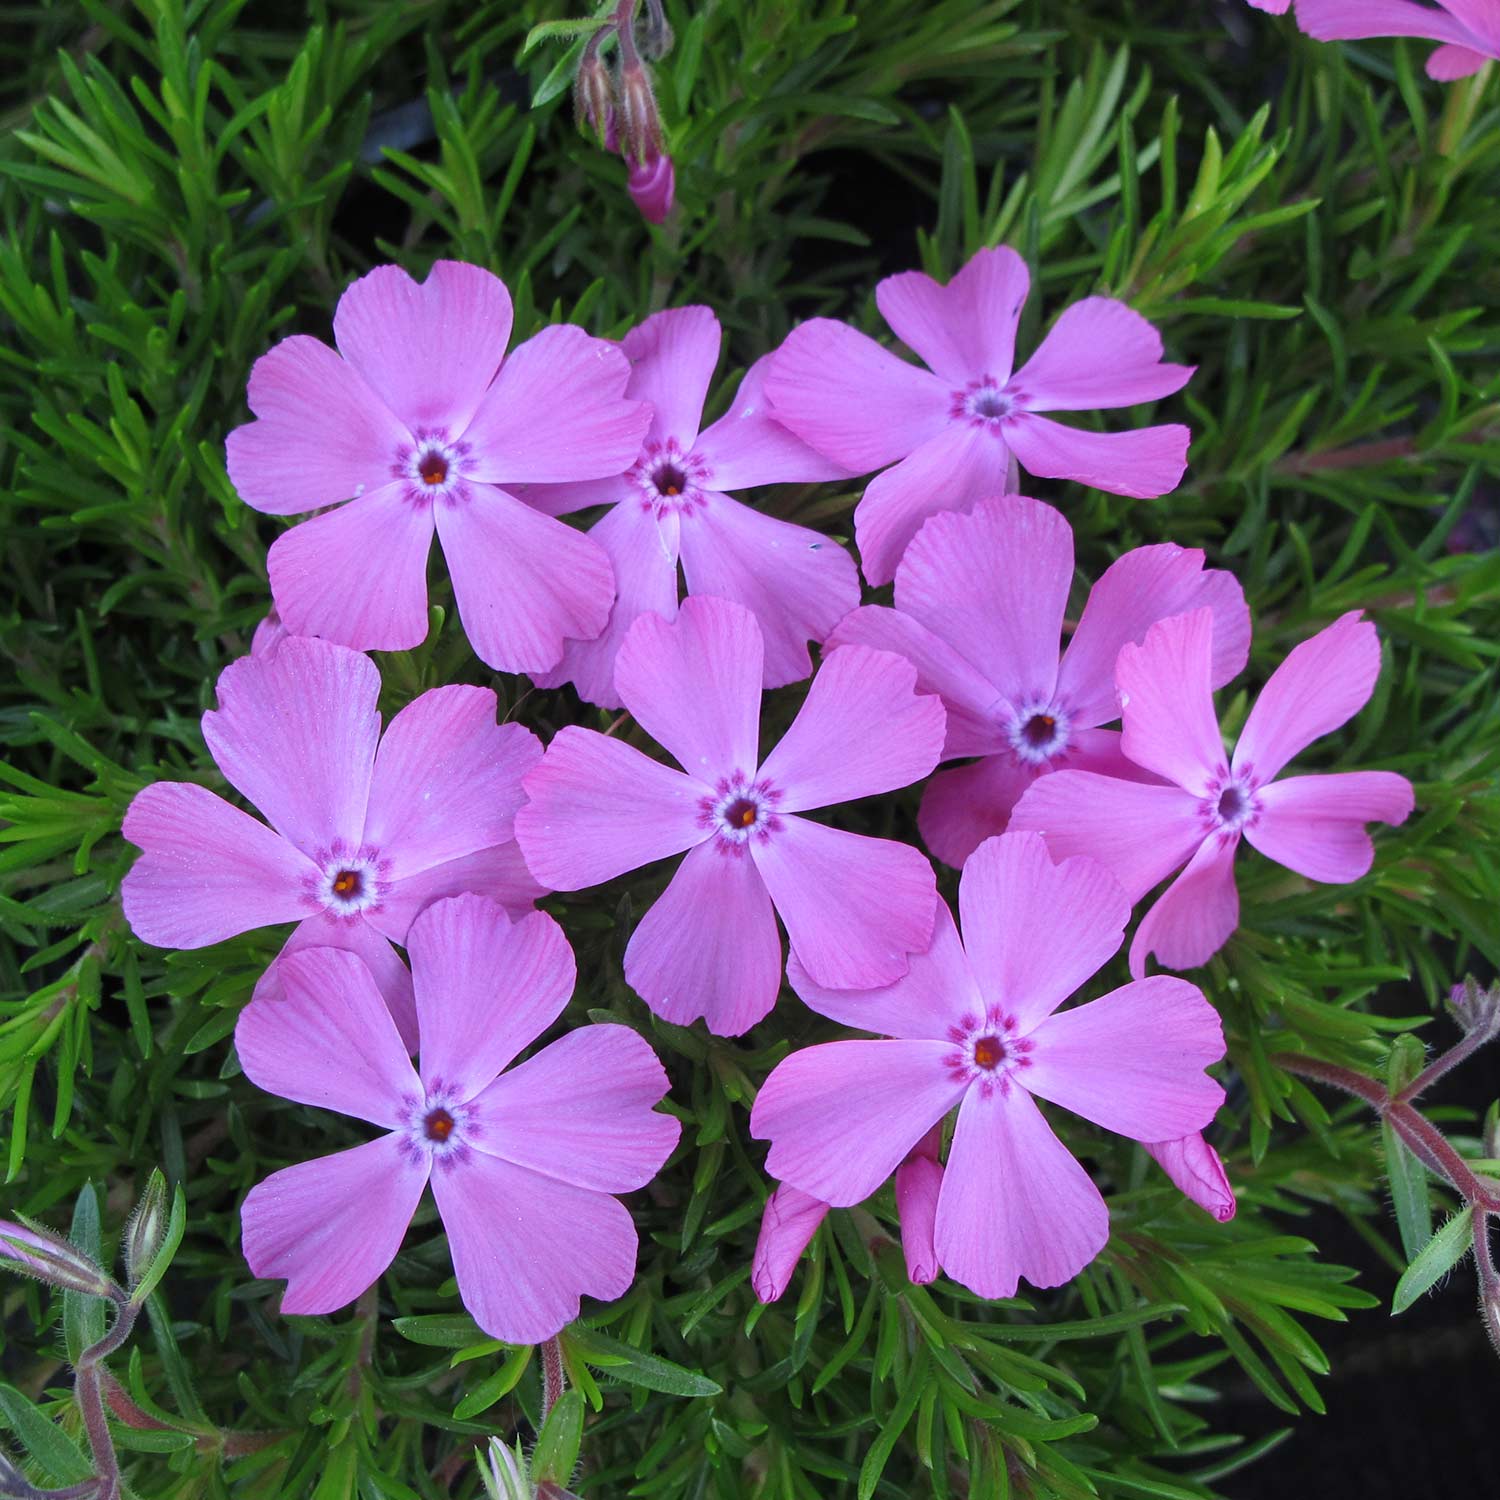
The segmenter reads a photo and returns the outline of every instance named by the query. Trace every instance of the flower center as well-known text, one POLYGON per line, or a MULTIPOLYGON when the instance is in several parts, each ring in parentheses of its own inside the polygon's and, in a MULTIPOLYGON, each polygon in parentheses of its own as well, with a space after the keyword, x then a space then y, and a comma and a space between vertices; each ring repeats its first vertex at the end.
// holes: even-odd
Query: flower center
POLYGON ((438 1142, 446 1142, 452 1134, 455 1123, 453 1117, 446 1109, 440 1107, 432 1110, 427 1114, 423 1122, 423 1128, 427 1139, 438 1142))
POLYGON ((973 1061, 977 1067, 992 1072, 1007 1056, 1007 1050, 1004 1043, 999 1037, 992 1035, 985 1035, 976 1040, 973 1045, 973 1061))
POLYGON ((985 376, 972 382, 963 390, 952 392, 950 414, 953 419, 965 421, 978 426, 993 426, 1017 410, 1017 399, 991 376, 985 376))
POLYGON ((1236 833, 1256 820, 1261 808, 1253 786, 1242 779, 1229 780, 1226 773, 1225 778, 1211 785, 1201 806, 1203 815, 1213 830, 1225 834, 1236 833))
POLYGON ((346 845, 337 844, 330 850, 322 851, 317 857, 321 872, 308 892, 327 914, 336 918, 352 918, 379 906, 389 871, 389 864, 383 864, 376 850, 365 846, 355 850, 346 845))
POLYGON ((463 478, 471 450, 467 443, 449 438, 443 429, 421 429, 414 434, 415 443, 401 445, 397 450, 391 468, 392 477, 404 483, 407 500, 425 504, 444 499, 464 499, 467 493, 463 478))
POLYGON ((1012 749, 1017 759, 1028 765, 1042 766, 1068 750, 1070 730, 1070 718, 1064 710, 1052 702, 1034 702, 1028 705, 1022 705, 1011 720, 1008 733, 1012 749))
POLYGON ((719 782, 713 794, 700 802, 699 824, 713 830, 722 851, 740 853, 751 838, 764 841, 778 831, 780 823, 775 810, 781 798, 780 792, 763 780, 753 781, 743 772, 736 772, 719 782))
POLYGON ((333 894, 346 900, 356 900, 363 892, 363 873, 356 869, 341 869, 335 875, 332 882, 332 890, 333 894))
POLYGON ((447 456, 435 449, 429 449, 420 456, 417 462, 418 473, 422 482, 429 486, 437 486, 446 483, 449 471, 449 462, 447 456))
POLYGON ((1239 818, 1244 812, 1247 800, 1242 788, 1232 785, 1223 790, 1218 800, 1217 811, 1220 818, 1227 821, 1239 818))
POLYGON ((677 497, 683 494, 688 485, 687 477, 679 467, 670 462, 661 466, 652 477, 652 482, 658 494, 664 497, 677 497))

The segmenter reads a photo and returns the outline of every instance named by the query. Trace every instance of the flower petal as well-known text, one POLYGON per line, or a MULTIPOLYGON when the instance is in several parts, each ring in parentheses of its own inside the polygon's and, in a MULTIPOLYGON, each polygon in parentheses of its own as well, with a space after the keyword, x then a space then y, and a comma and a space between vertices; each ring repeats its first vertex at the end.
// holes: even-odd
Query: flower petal
POLYGON ((980 249, 945 286, 920 272, 907 272, 885 278, 876 286, 876 304, 892 330, 942 378, 961 385, 986 375, 1003 386, 1012 371, 1017 325, 1030 289, 1029 271, 1023 258, 1007 246, 980 249))
POLYGON ((1197 799, 1177 787, 1134 782, 1086 771, 1063 770, 1038 778, 1016 804, 1009 830, 1042 833, 1055 860, 1082 855, 1099 860, 1114 874, 1133 903, 1191 857, 1206 834, 1197 799))
POLYGON ((792 816, 781 816, 778 830, 765 841, 751 840, 748 846, 789 936, 791 950, 814 981, 831 988, 868 989, 889 984, 909 971, 909 954, 924 951, 930 942, 936 905, 936 878, 925 856, 908 845, 839 830, 792 816))
POLYGON ((204 713, 201 726, 208 749, 230 783, 265 815, 275 829, 309 855, 319 859, 337 846, 352 854, 361 846, 373 760, 380 731, 377 703, 381 676, 365 655, 319 639, 291 637, 272 656, 239 658, 224 669, 217 682, 218 710, 204 713))
POLYGON ((960 1111, 939 1198, 935 1235, 936 1254, 948 1276, 983 1297, 1000 1298, 1013 1296, 1022 1277, 1036 1287, 1056 1287, 1071 1279, 1102 1251, 1109 1234, 1107 1207, 1088 1175, 1054 1133, 1025 1089, 1013 1086, 1006 1090, 970 1088, 960 1111))
POLYGON ((1329 883, 1344 883, 1362 878, 1373 864, 1374 848, 1364 824, 1374 821, 1400 825, 1414 807, 1414 792, 1408 779, 1392 772, 1370 771, 1285 778, 1261 789, 1258 795, 1262 812, 1243 829, 1246 839, 1264 855, 1308 878, 1329 883))
POLYGON ((1272 674, 1249 713, 1234 752, 1233 770, 1262 786, 1273 779, 1288 762, 1311 743, 1344 724, 1367 704, 1381 668, 1380 644, 1375 627, 1353 610, 1294 648, 1272 674))
POLYGON ((649 317, 625 335, 621 347, 631 366, 626 394, 632 399, 649 403, 654 411, 645 440, 663 443, 674 438, 685 452, 691 450, 697 437, 703 408, 721 352, 722 334, 717 318, 707 306, 690 305, 663 310, 649 317))
POLYGON ((628 1211, 613 1197, 568 1184, 476 1150, 451 1168, 434 1170, 433 1189, 447 1234, 462 1302, 485 1333, 513 1344, 538 1344, 551 1337, 577 1317, 584 1293, 608 1302, 624 1295, 634 1279, 638 1237, 628 1211))
POLYGON ((391 879, 398 880, 513 838, 515 813, 525 801, 521 779, 542 760, 542 744, 532 732, 514 723, 497 724, 497 695, 489 688, 453 685, 428 690, 397 713, 386 730, 376 753, 364 837, 392 861, 391 879))
POLYGON ((1471 76, 1491 60, 1495 53, 1477 51, 1469 47, 1460 45, 1443 45, 1438 47, 1429 55, 1425 67, 1427 75, 1437 81, 1452 81, 1471 76))
POLYGON ((1158 975, 1123 986, 1087 1004, 1052 1014, 1030 1033, 1035 1045, 1017 1079, 1027 1090, 1110 1131, 1144 1142, 1178 1137, 1205 1127, 1223 1102, 1225 1090, 1202 1070, 1225 1055, 1221 1020, 1197 986, 1171 976, 1158 975))
POLYGON ((325 514, 313 517, 281 533, 270 548, 268 567, 277 609, 291 635, 318 637, 360 650, 405 650, 422 642, 428 630, 427 564, 434 528, 432 505, 409 500, 405 483, 392 483, 325 514))
POLYGON ((625 704, 645 732, 670 752, 690 775, 710 784, 736 770, 749 774, 756 766, 762 671, 762 635, 752 612, 723 598, 697 597, 684 600, 674 621, 643 614, 631 628, 616 660, 616 686, 625 704))
POLYGON ((410 973, 390 942, 365 916, 349 918, 322 911, 301 921, 253 988, 252 1003, 278 1004, 288 998, 281 979, 280 963, 289 955, 307 949, 339 949, 356 955, 369 971, 394 1021, 405 1052, 414 1055, 418 1044, 417 1022, 410 973))
POLYGON ((666 547, 650 508, 635 494, 612 507, 587 534, 602 547, 612 566, 615 579, 615 597, 605 630, 593 640, 567 640, 561 659, 551 671, 533 675, 539 686, 551 688, 571 681, 583 700, 614 709, 622 704, 613 679, 618 652, 632 624, 644 613, 654 613, 669 621, 675 618, 678 606, 677 559, 666 547))
POLYGON ((1006 443, 1026 472, 1048 478, 1071 480, 1114 494, 1138 498, 1157 498, 1176 489, 1186 469, 1190 431, 1179 423, 1106 433, 1071 427, 1028 412, 1017 412, 1000 424, 1006 443))
POLYGON ((599 506, 614 506, 623 501, 643 499, 640 488, 622 473, 605 478, 554 484, 514 485, 508 492, 543 514, 556 517, 599 506))
POLYGON ((229 479, 246 504, 267 514, 291 515, 358 496, 387 484, 399 449, 411 442, 410 434, 353 367, 317 339, 296 334, 279 343, 254 363, 248 386, 248 404, 259 419, 232 430, 225 444, 229 479))
POLYGON ((820 454, 790 430, 774 414, 764 389, 774 355, 766 355, 757 360, 745 374, 729 410, 698 437, 693 453, 709 465, 708 481, 716 491, 729 491, 775 483, 798 483, 844 479, 856 472, 820 454))
POLYGON ((1131 906, 1118 882, 1100 862, 1085 858, 1071 858, 1055 864, 1042 838, 1033 833, 1011 833, 980 845, 964 866, 959 889, 961 927, 970 966, 987 1001, 1015 1018, 1023 1034, 1052 1012, 1119 950, 1131 906))
POLYGON ((631 370, 619 347, 588 335, 583 329, 567 324, 548 326, 509 353, 463 436, 472 451, 466 472, 478 480, 494 484, 548 483, 602 478, 621 473, 636 460, 651 419, 650 407, 623 395, 631 370))
POLYGON ((514 839, 441 864, 395 882, 368 916, 369 923, 393 941, 404 942, 412 921, 426 906, 445 897, 473 893, 483 896, 502 906, 513 921, 525 916, 549 889, 532 876, 518 843, 514 839))
POLYGON ((776 418, 820 454, 856 473, 868 472, 905 457, 947 425, 951 397, 948 383, 928 371, 907 363, 845 323, 817 317, 794 328, 774 354, 764 387, 776 418))
POLYGON ((572 994, 576 979, 575 959, 561 928, 549 915, 535 911, 513 923, 501 907, 481 895, 465 894, 432 903, 413 923, 406 941, 412 969, 421 1044, 421 1077, 430 1092, 443 1084, 461 1101, 473 1098, 561 1014, 572 994))
POLYGON ((1192 859, 1142 919, 1130 947, 1129 962, 1132 978, 1144 977, 1147 957, 1154 951, 1163 967, 1181 970, 1205 964, 1231 937, 1239 922, 1239 900, 1233 872, 1234 855, 1240 838, 1236 835, 1227 839, 1217 836, 1206 837, 1192 859))
POLYGON ((835 624, 859 602, 859 580, 856 565, 845 548, 819 532, 775 518, 723 494, 709 494, 704 509, 683 517, 681 531, 682 562, 689 593, 732 599, 754 612, 760 626, 764 645, 763 686, 770 688, 805 679, 813 672, 807 641, 822 641, 835 624))
POLYGON ((1221 1159, 1199 1132, 1175 1140, 1143 1144, 1178 1189, 1221 1223, 1235 1217, 1236 1201, 1221 1159))
POLYGON ((1231 572, 1205 568, 1203 551, 1164 544, 1134 548, 1106 568, 1091 592, 1058 671, 1058 692, 1069 708, 1073 724, 1081 727, 1105 724, 1119 717, 1120 710, 1115 681, 1116 662, 1123 645, 1142 642, 1151 626, 1159 620, 1205 607, 1213 612, 1209 685, 1218 689, 1243 669, 1248 657, 1251 624, 1242 586, 1231 572))
POLYGON ((1141 645, 1127 644, 1120 650, 1115 670, 1123 717, 1122 749, 1131 760, 1201 798, 1228 773, 1227 757, 1213 703, 1212 672, 1214 616, 1209 608, 1200 608, 1156 622, 1147 632, 1141 645))
POLYGON ((589 536, 526 505, 504 491, 475 483, 464 501, 442 503, 436 510, 437 527, 465 631, 478 657, 499 671, 544 672, 558 664, 567 638, 593 639, 607 625, 615 584, 607 555, 589 536))
POLYGON ((402 1136, 386 1135, 355 1148, 297 1164, 272 1175, 252 1189, 241 1208, 242 1248, 254 1276, 288 1281, 280 1306, 283 1315, 330 1313, 350 1303, 377 1280, 395 1258, 428 1179, 427 1156, 406 1151, 402 1136))
POLYGON ((712 839, 690 850, 660 897, 641 918, 625 951, 624 970, 627 983, 661 1018, 685 1027, 702 1015, 713 1034, 739 1036, 771 1011, 780 989, 783 951, 770 896, 754 862, 740 849, 726 850, 712 839))
POLYGON ((1011 384, 1016 397, 1030 411, 1073 411, 1115 408, 1154 401, 1182 389, 1196 367, 1162 363, 1163 346, 1159 333, 1147 319, 1116 298, 1088 297, 1066 308, 1011 384))
POLYGON ((823 1044, 798 1051, 782 1061, 761 1086, 751 1113, 751 1135, 772 1141, 765 1166, 773 1175, 834 1206, 850 1206, 875 1193, 927 1131, 961 1099, 966 1085, 948 1065, 954 1047, 947 1041, 850 1041, 823 1044))
POLYGON ((407 1106, 421 1097, 421 1087, 386 1003, 370 970, 356 954, 345 949, 304 947, 284 954, 277 961, 282 997, 256 999, 241 1012, 235 1028, 235 1046, 246 1076, 261 1089, 278 1096, 394 1128, 402 1121, 407 1106))
POLYGON ((909 545, 896 573, 896 605, 979 666, 1011 706, 1049 702, 1057 679, 1060 635, 1073 575, 1072 528, 1055 508, 1019 495, 1004 495, 981 500, 969 514, 936 514, 909 545))
POLYGON ((669 1080, 649 1043, 626 1025, 598 1024, 575 1029, 497 1079, 473 1101, 483 1123, 476 1149, 570 1184, 612 1194, 641 1188, 655 1176, 677 1143, 681 1128, 675 1119, 652 1108, 668 1093, 669 1080))
POLYGON ((512 332, 512 302, 503 281, 478 265, 439 259, 420 284, 397 265, 379 266, 355 281, 341 295, 333 321, 337 348, 411 430, 438 428, 454 439, 464 430, 499 367, 512 332))
POLYGON ((123 821, 122 836, 144 850, 122 882, 121 895, 126 920, 137 937, 161 948, 200 948, 255 928, 302 918, 314 904, 309 893, 319 874, 311 862, 283 837, 201 786, 158 781, 147 786, 133 799, 123 821))
POLYGON ((703 842, 710 832, 700 821, 703 800, 713 794, 704 784, 652 759, 622 741, 569 725, 555 734, 539 766, 524 779, 529 801, 516 815, 517 838, 530 871, 551 890, 581 890, 703 842))
POLYGON ((796 994, 813 1010, 848 1027, 905 1040, 944 1040, 960 1017, 984 1007, 980 991, 971 971, 951 913, 945 900, 936 903, 932 939, 925 952, 912 954, 908 973, 885 987, 865 990, 833 989, 815 983, 794 953, 788 963, 787 978, 796 994))
POLYGON ((898 654, 913 664, 917 671, 917 691, 940 695, 947 719, 943 758, 991 753, 1004 743, 999 725, 1004 709, 994 685, 954 647, 906 613, 888 607, 864 606, 853 610, 837 624, 824 643, 826 652, 851 643, 898 654))
POLYGON ((895 1192, 900 1220, 902 1246, 909 1281, 915 1285, 925 1285, 936 1279, 939 1267, 935 1246, 936 1215, 945 1171, 934 1156, 913 1153, 897 1168, 895 1192))
POLYGON ((1008 752, 983 757, 969 765, 936 771, 925 786, 917 820, 923 841, 934 857, 959 870, 983 841, 1006 832, 1016 804, 1044 768, 1021 763, 1008 752))
POLYGON ((855 510, 855 530, 864 576, 874 586, 892 581, 905 551, 928 519, 948 510, 968 511, 981 498, 1001 495, 1013 487, 1008 482, 1009 452, 998 432, 986 426, 959 422, 946 424, 900 462, 871 481, 855 510))
POLYGON ((1425 4, 1420 5, 1404 0, 1298 0, 1297 17, 1300 28, 1308 35, 1321 41, 1404 36, 1459 43, 1474 40, 1450 16, 1425 4))
POLYGON ((917 693, 917 670, 905 658, 853 644, 828 652, 791 726, 761 766, 761 775, 782 794, 779 810, 795 812, 876 795, 909 785, 931 772, 942 751, 947 721, 940 698, 917 693))
POLYGON ((752 1266, 752 1284, 759 1302, 770 1303, 778 1300, 784 1293, 799 1259, 829 1211, 829 1205, 785 1183, 781 1183, 767 1200, 764 1208, 752 1266))

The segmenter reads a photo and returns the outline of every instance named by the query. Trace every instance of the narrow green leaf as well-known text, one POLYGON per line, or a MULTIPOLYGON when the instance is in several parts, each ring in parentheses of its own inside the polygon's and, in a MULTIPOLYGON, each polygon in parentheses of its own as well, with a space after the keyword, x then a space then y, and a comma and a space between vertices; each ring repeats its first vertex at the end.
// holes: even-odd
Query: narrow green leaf
POLYGON ((582 1352, 588 1363, 606 1371, 614 1378, 664 1394, 689 1397, 712 1397, 722 1393, 722 1387, 709 1378, 594 1330, 576 1325, 565 1334, 569 1343, 582 1352))
POLYGON ((79 1483, 93 1476, 93 1467, 74 1442, 42 1411, 17 1390, 8 1385, 0 1384, 0 1421, 13 1432, 27 1452, 55 1480, 64 1486, 79 1483))
POLYGON ((539 1434, 532 1462, 532 1479, 539 1483, 548 1481, 565 1487, 570 1481, 577 1462, 584 1421, 584 1399, 578 1390, 570 1389, 561 1396, 549 1413, 539 1434))
POLYGON ((1473 1207, 1469 1206, 1453 1216, 1434 1234, 1423 1249, 1415 1256, 1397 1284, 1392 1301, 1392 1316, 1401 1313, 1433 1286, 1466 1255, 1472 1246, 1472 1229, 1473 1207))

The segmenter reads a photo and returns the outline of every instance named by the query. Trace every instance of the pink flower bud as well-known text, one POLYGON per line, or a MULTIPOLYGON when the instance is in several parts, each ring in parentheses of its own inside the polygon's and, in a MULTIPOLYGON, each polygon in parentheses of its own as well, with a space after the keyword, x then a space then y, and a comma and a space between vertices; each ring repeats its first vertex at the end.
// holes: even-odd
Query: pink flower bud
POLYGON ((941 1138, 941 1125, 934 1128, 898 1167, 895 1180, 895 1193, 901 1226, 902 1244, 909 1280, 918 1286, 936 1280, 939 1270, 934 1242, 936 1213, 944 1171, 938 1160, 941 1138))
POLYGON ((766 1202, 753 1262, 752 1283, 758 1299, 764 1303, 774 1302, 783 1295, 798 1260, 828 1212, 829 1205, 783 1182, 766 1202))
POLYGON ((674 202, 675 178, 673 163, 670 155, 662 154, 641 166, 630 165, 627 186, 630 196, 645 219, 654 224, 661 224, 670 212, 674 202))
POLYGON ((620 147, 627 163, 644 166, 662 155, 663 145, 660 118, 648 72, 638 60, 622 66, 620 71, 617 104, 620 147))
POLYGON ((1236 1211, 1236 1201, 1221 1160, 1199 1133, 1171 1141, 1145 1144, 1145 1149, 1156 1160, 1179 1190, 1222 1223, 1232 1219, 1236 1211))
POLYGON ((38 1227, 0 1219, 0 1264, 64 1290, 123 1300, 123 1293, 95 1262, 67 1241, 38 1227))

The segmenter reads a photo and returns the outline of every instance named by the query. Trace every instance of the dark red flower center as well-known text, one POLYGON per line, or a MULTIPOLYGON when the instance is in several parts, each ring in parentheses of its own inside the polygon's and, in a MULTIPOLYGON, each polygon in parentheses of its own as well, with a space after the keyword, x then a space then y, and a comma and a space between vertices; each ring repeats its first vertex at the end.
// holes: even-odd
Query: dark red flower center
POLYGON ((446 1142, 452 1134, 455 1123, 451 1115, 445 1108, 435 1108, 424 1119, 424 1130, 428 1139, 439 1142, 446 1142))
POLYGON ((744 797, 733 802, 724 815, 730 827, 751 828, 758 819, 758 809, 755 803, 744 797))
POLYGON ((999 391, 992 389, 983 389, 973 398, 972 409, 977 416, 987 419, 996 419, 1007 415, 1011 409, 1011 401, 999 391))
POLYGON ((363 894, 363 877, 360 871, 352 869, 342 869, 336 874, 332 883, 332 889, 335 895, 348 900, 358 899, 363 894))
POLYGON ((974 1062, 978 1067, 988 1070, 994 1070, 1007 1056, 1005 1045, 999 1037, 992 1035, 986 1035, 975 1041, 973 1054, 974 1062))
POLYGON ((682 469, 673 464, 666 464, 657 470, 652 480, 658 493, 665 497, 676 497, 681 495, 687 486, 687 478, 682 469))
POLYGON ((1038 713, 1032 716, 1023 726, 1022 737, 1027 745, 1039 749, 1050 746, 1056 734, 1056 719, 1050 715, 1038 713))
POLYGON ((423 482, 430 486, 437 486, 446 482, 449 470, 448 460, 443 454, 435 450, 430 450, 422 454, 418 462, 418 471, 423 482))

